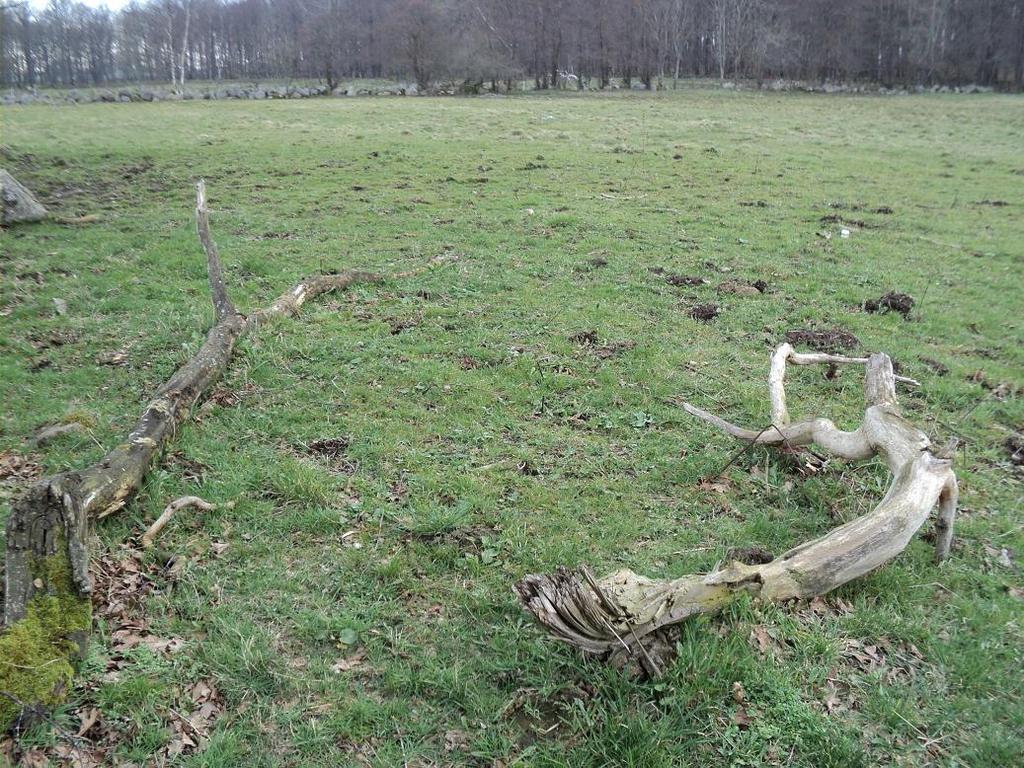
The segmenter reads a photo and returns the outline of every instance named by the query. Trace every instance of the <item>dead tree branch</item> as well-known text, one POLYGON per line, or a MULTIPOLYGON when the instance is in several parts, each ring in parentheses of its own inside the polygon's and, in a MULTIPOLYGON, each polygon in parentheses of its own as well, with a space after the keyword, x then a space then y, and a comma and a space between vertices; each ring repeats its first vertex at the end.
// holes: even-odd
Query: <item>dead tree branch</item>
POLYGON ((185 496, 174 500, 168 504, 160 516, 148 528, 141 538, 141 545, 145 548, 151 547, 155 539, 176 513, 182 509, 189 507, 195 507, 203 511, 213 511, 217 506, 195 496, 185 496))
POLYGON ((887 494, 871 512, 793 549, 767 563, 753 566, 734 561, 711 573, 665 581, 652 580, 623 569, 595 582, 584 569, 559 568, 552 574, 526 576, 515 588, 521 602, 556 638, 593 654, 618 655, 625 650, 644 661, 646 656, 636 648, 650 633, 698 614, 714 613, 741 594, 777 601, 818 596, 867 573, 900 554, 938 502, 939 506, 936 552, 938 560, 948 557, 957 502, 957 484, 949 459, 933 454, 928 437, 901 416, 896 399, 896 381, 889 356, 880 353, 867 358, 842 358, 830 355, 796 353, 788 343, 775 351, 770 366, 769 389, 773 428, 759 432, 739 427, 688 403, 685 411, 750 444, 799 446, 814 443, 828 453, 851 460, 882 456, 893 476, 887 494), (824 363, 865 364, 865 396, 867 405, 861 425, 855 431, 842 431, 824 417, 791 424, 784 387, 786 365, 824 363))
MULTIPOLYGON (((33 706, 57 704, 70 686, 74 661, 84 650, 91 628, 91 616, 88 538, 91 523, 120 510, 137 490, 150 466, 205 392, 222 376, 240 339, 267 321, 296 313, 306 300, 356 284, 381 281, 377 275, 354 271, 306 278, 267 307, 246 316, 237 312, 228 295, 218 253, 210 235, 204 183, 197 186, 197 231, 207 257, 209 278, 216 320, 200 349, 157 390, 126 439, 93 466, 41 479, 15 502, 6 525, 6 562, 3 618, 6 626, 0 637, 0 690, 10 691, 33 706)), ((10 703, 0 702, 0 731, 19 714, 10 703)))

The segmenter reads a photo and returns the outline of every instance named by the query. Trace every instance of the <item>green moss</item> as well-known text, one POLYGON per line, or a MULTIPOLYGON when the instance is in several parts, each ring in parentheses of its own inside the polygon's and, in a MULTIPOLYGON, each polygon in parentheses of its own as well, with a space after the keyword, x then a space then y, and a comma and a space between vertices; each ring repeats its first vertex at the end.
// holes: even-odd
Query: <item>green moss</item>
POLYGON ((65 547, 58 543, 58 554, 37 560, 32 573, 47 583, 50 594, 36 596, 30 601, 24 618, 6 629, 0 637, 0 691, 7 695, 0 694, 0 729, 6 729, 21 710, 21 704, 41 704, 48 707, 60 703, 69 688, 74 674, 72 662, 78 655, 91 627, 91 604, 89 599, 79 596, 74 588, 65 547))

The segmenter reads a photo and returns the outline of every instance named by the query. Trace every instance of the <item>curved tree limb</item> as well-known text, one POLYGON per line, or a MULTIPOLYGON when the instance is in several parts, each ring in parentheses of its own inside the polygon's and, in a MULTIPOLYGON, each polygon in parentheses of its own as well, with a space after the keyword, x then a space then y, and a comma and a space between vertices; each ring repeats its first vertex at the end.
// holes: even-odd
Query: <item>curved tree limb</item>
POLYGON ((768 563, 753 566, 733 561, 709 574, 692 575, 669 581, 652 580, 627 570, 616 571, 596 582, 586 569, 558 568, 553 574, 529 575, 515 586, 521 603, 558 639, 591 653, 614 657, 636 652, 649 674, 653 668, 642 646, 644 639, 660 628, 681 622, 693 615, 715 613, 741 593, 773 601, 820 596, 888 562, 903 551, 938 502, 939 506, 936 552, 939 561, 948 556, 957 501, 957 487, 950 460, 932 452, 928 437, 903 418, 896 403, 896 378, 889 356, 879 353, 864 359, 795 352, 789 344, 783 344, 773 353, 768 381, 773 426, 760 432, 739 427, 687 403, 684 410, 739 439, 762 445, 818 445, 826 452, 848 459, 862 459, 877 455, 885 461, 893 477, 887 493, 871 512, 794 548, 768 563), (786 365, 823 362, 865 364, 865 397, 867 405, 861 425, 850 433, 838 429, 831 421, 821 418, 790 424, 784 387, 786 365))
MULTIPOLYGON (((84 651, 91 627, 91 614, 88 540, 90 524, 121 509, 140 486, 151 464, 210 386, 221 377, 242 337, 272 318, 295 314, 306 300, 359 283, 381 281, 375 274, 354 271, 306 278, 265 308, 246 316, 239 313, 229 298, 220 259, 209 230, 204 183, 197 184, 197 233, 206 253, 210 285, 216 320, 199 350, 156 391, 126 439, 95 464, 81 470, 65 472, 40 480, 15 502, 6 524, 6 559, 3 620, 6 626, 0 637, 0 689, 33 706, 53 704, 61 700, 73 677, 72 662, 84 651)), ((0 731, 19 713, 6 698, 0 702, 0 731)))

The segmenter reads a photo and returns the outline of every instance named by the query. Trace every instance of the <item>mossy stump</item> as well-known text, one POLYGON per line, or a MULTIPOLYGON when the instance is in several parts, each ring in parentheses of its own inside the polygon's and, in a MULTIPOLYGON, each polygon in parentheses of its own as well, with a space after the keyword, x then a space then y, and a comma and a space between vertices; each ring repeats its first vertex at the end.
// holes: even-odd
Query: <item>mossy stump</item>
POLYGON ((20 727, 35 719, 40 709, 52 708, 63 700, 72 683, 75 663, 82 658, 86 649, 92 620, 91 602, 88 595, 81 595, 75 587, 65 541, 56 541, 56 551, 48 556, 34 558, 31 567, 33 579, 39 590, 26 604, 24 616, 7 626, 0 636, 0 732, 20 727))

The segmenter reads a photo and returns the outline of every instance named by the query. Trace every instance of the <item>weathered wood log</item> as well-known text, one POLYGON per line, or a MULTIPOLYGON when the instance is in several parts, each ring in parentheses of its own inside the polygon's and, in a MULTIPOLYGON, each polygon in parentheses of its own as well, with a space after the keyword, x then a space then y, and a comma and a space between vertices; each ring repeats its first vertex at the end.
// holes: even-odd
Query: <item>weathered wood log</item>
POLYGON ((0 168, 0 225, 6 226, 21 222, 30 222, 42 220, 48 215, 47 211, 35 198, 31 193, 5 170, 0 168))
POLYGON ((939 561, 948 556, 957 501, 957 484, 949 459, 932 452, 929 438, 900 415, 896 397, 896 381, 890 358, 883 353, 861 358, 796 353, 789 344, 781 344, 772 357, 769 380, 772 421, 768 428, 758 431, 741 428, 690 404, 684 404, 685 411, 750 444, 794 447, 815 444, 830 454, 852 460, 881 456, 892 474, 892 482, 882 501, 870 512, 761 565, 730 562, 711 573, 658 582, 622 569, 596 581, 586 568, 559 568, 552 574, 526 576, 515 588, 521 602, 554 637, 590 653, 603 655, 617 661, 633 654, 650 675, 658 671, 644 649, 645 639, 660 628, 679 623, 692 616, 717 612, 740 594, 777 601, 818 596, 867 573, 900 554, 938 502, 936 554, 939 561), (821 418, 790 424, 784 387, 786 363, 802 365, 824 362, 866 365, 865 392, 867 406, 861 426, 851 432, 839 430, 831 421, 821 418))
POLYGON ((377 275, 354 271, 306 278, 268 306, 247 316, 236 311, 227 294, 220 259, 209 232, 204 183, 197 185, 196 228, 205 250, 216 321, 197 353, 174 373, 149 402, 127 438, 93 466, 41 479, 14 503, 6 525, 6 560, 4 602, 4 629, 0 637, 0 694, 0 730, 4 729, 27 708, 51 706, 61 700, 72 682, 74 660, 84 651, 91 628, 91 613, 88 540, 90 524, 121 509, 140 486, 148 469, 203 394, 223 373, 240 338, 268 320, 296 313, 306 300, 359 283, 380 281, 377 275))

